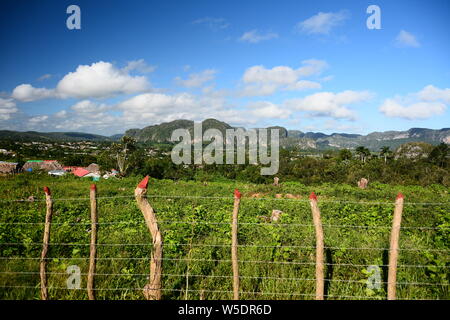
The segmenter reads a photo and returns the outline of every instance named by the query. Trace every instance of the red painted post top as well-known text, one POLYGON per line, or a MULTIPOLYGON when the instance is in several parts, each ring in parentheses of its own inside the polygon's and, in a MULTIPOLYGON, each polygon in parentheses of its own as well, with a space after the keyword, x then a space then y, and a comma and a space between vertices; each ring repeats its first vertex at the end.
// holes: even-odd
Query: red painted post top
POLYGON ((50 189, 47 187, 42 188, 44 189, 44 191, 47 195, 51 195, 50 189))
POLYGON ((309 197, 310 200, 313 200, 317 201, 317 197, 315 193, 313 192, 312 191, 309 197))
POLYGON ((404 195, 400 192, 399 192, 396 198, 396 200, 402 198, 400 199, 404 199, 404 195))
POLYGON ((146 176, 138 185, 139 188, 143 189, 147 189, 149 178, 149 176, 146 176))
POLYGON ((91 184, 90 189, 90 190, 94 190, 95 192, 96 188, 96 184, 91 184))
POLYGON ((234 197, 238 199, 240 199, 242 195, 239 191, 238 189, 235 189, 234 193, 234 197))

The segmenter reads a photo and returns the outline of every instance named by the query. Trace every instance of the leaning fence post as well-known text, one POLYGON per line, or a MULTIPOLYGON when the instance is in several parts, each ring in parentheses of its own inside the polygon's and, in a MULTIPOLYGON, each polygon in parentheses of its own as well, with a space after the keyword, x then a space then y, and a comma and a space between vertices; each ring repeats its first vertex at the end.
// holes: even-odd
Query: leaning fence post
POLYGON ((91 217, 91 233, 90 252, 89 267, 87 283, 87 288, 89 300, 95 300, 94 287, 94 276, 96 269, 96 253, 97 231, 98 222, 97 215, 97 210, 96 189, 96 185, 92 184, 90 188, 90 195, 91 217))
POLYGON ((312 212, 313 220, 315 228, 316 240, 316 300, 324 300, 324 238, 321 220, 320 213, 317 203, 317 197, 313 191, 309 198, 312 212))
POLYGON ((240 203, 241 193, 235 188, 234 195, 234 205, 232 219, 232 248, 231 252, 232 258, 233 280, 233 300, 239 300, 239 276, 238 255, 238 247, 237 249, 238 243, 237 237, 238 229, 238 215, 240 203))
POLYGON ((388 300, 396 300, 396 279, 397 267, 399 244, 400 228, 401 222, 404 199, 403 193, 398 193, 395 203, 395 207, 394 211, 392 227, 390 241, 389 264, 388 277, 388 300))
POLYGON ((156 216, 153 209, 147 200, 146 195, 149 177, 147 175, 138 185, 135 190, 135 197, 139 208, 143 214, 145 220, 148 228, 152 236, 153 246, 151 257, 149 283, 144 288, 144 295, 147 300, 161 300, 161 286, 162 264, 162 237, 158 227, 156 216))
POLYGON ((46 271, 46 258, 48 250, 50 235, 50 230, 52 217, 53 205, 50 189, 48 187, 44 187, 44 189, 46 200, 46 212, 44 233, 43 240, 43 246, 41 254, 40 265, 41 290, 41 300, 47 300, 48 298, 47 278, 46 271))

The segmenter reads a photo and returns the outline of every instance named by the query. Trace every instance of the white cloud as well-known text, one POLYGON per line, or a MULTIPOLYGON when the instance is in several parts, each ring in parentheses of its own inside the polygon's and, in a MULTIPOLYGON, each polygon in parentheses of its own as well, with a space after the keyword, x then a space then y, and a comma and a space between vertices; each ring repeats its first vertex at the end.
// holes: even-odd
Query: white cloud
POLYGON ((100 104, 89 100, 82 100, 73 105, 67 110, 62 110, 53 114, 49 119, 45 119, 47 124, 41 124, 42 127, 50 128, 53 130, 81 130, 89 132, 97 132, 100 130, 117 130, 117 132, 123 131, 123 127, 124 123, 121 120, 120 116, 109 113, 112 109, 112 107, 104 104, 100 104))
POLYGON ((301 32, 308 34, 329 34, 332 29, 342 24, 345 20, 349 18, 349 14, 347 10, 342 10, 338 12, 326 12, 328 13, 321 12, 301 22, 296 25, 296 29, 301 32))
POLYGON ((122 102, 115 106, 116 110, 124 112, 120 119, 120 123, 131 126, 138 127, 146 126, 150 124, 165 122, 180 119, 186 119, 198 121, 210 118, 215 118, 228 123, 238 125, 253 124, 262 119, 272 118, 286 119, 291 112, 268 102, 261 102, 252 104, 240 110, 232 106, 227 105, 225 99, 220 94, 216 95, 212 92, 207 95, 199 96, 188 93, 183 93, 172 95, 157 93, 148 93, 135 96, 122 102))
POLYGON ((56 90, 63 95, 79 98, 89 98, 87 97, 102 98, 112 96, 116 94, 126 94, 140 92, 148 90, 150 86, 146 78, 142 76, 130 76, 129 74, 114 67, 111 63, 101 61, 90 65, 82 65, 78 66, 77 70, 66 75, 58 84, 56 90))
POLYGON ((68 116, 68 112, 66 110, 62 110, 60 111, 55 113, 54 116, 55 118, 62 119, 67 117, 68 116))
POLYGON ((214 31, 222 30, 227 28, 231 25, 227 22, 227 20, 223 18, 203 17, 205 18, 198 19, 192 22, 194 24, 198 24, 205 25, 209 28, 214 31))
POLYGON ((381 105, 379 110, 387 116, 390 117, 397 117, 412 120, 421 119, 425 119, 429 118, 433 116, 442 114, 445 112, 446 108, 445 104, 438 102, 420 102, 412 104, 405 106, 401 104, 394 99, 386 99, 382 105, 381 105))
POLYGON ((14 99, 26 102, 44 99, 57 97, 58 95, 56 91, 52 89, 40 88, 35 88, 29 84, 22 84, 13 89, 12 96, 14 99))
POLYGON ((321 92, 307 96, 303 98, 290 99, 284 102, 284 105, 289 108, 300 111, 304 111, 313 116, 325 116, 337 119, 345 119, 354 120, 356 116, 353 110, 349 109, 348 105, 366 101, 372 97, 372 93, 365 91, 352 91, 348 90, 339 93, 325 92, 321 92))
POLYGON ((8 99, 0 98, 0 120, 9 120, 12 114, 13 114, 19 111, 18 110, 16 106, 16 104, 12 99, 8 99))
POLYGON ((414 35, 404 30, 401 30, 397 36, 395 40, 396 45, 400 47, 420 47, 420 43, 419 42, 414 35))
POLYGON ((145 91, 149 89, 150 85, 145 77, 141 76, 131 76, 126 72, 115 67, 110 63, 101 61, 90 65, 79 65, 75 72, 71 72, 66 75, 60 80, 55 89, 35 88, 29 84, 23 84, 18 86, 13 90, 12 97, 21 101, 31 101, 48 98, 66 98, 70 97, 79 98, 104 98, 119 94, 127 94, 145 91))
POLYGON ((300 80, 301 77, 306 77, 320 74, 328 66, 326 61, 311 59, 302 61, 302 67, 296 69, 286 66, 278 66, 268 69, 261 65, 248 68, 243 75, 242 80, 245 85, 242 94, 246 96, 269 95, 273 94, 278 90, 295 90, 316 89, 320 89, 321 87, 320 83, 311 81, 300 80))
POLYGON ((41 81, 51 78, 53 76, 50 74, 45 74, 43 75, 36 80, 41 81))
POLYGON ((217 72, 216 70, 212 69, 207 69, 203 71, 198 73, 193 73, 188 76, 188 77, 189 78, 184 80, 179 77, 175 78, 175 81, 180 85, 189 88, 200 87, 205 83, 214 79, 217 72))
POLYGON ((47 115, 43 115, 39 116, 36 116, 29 119, 29 123, 33 125, 36 124, 43 122, 46 122, 44 121, 48 120, 49 116, 47 115))
POLYGON ((104 104, 100 104, 87 100, 83 100, 79 102, 78 102, 70 108, 72 110, 79 114, 93 113, 97 113, 102 112, 108 110, 108 106, 104 104))
POLYGON ((239 39, 240 41, 252 43, 256 43, 267 40, 278 38, 278 34, 273 32, 269 32, 264 34, 259 33, 258 30, 255 29, 244 33, 239 39))
POLYGON ((287 90, 302 90, 315 89, 319 89, 321 88, 321 84, 317 82, 306 80, 301 80, 289 85, 287 88, 287 90))
POLYGON ((445 113, 448 104, 450 104, 450 88, 440 89, 430 85, 428 85, 418 92, 409 94, 405 96, 394 96, 396 97, 386 99, 379 108, 382 113, 389 117, 396 117, 410 120, 423 119, 427 119, 445 113))
POLYGON ((252 117, 268 119, 286 119, 291 115, 291 111, 285 108, 281 108, 273 103, 265 101, 260 101, 252 103, 247 107, 252 117))
POLYGON ((154 123, 184 118, 191 119, 197 116, 206 110, 206 106, 202 105, 198 99, 193 95, 187 93, 183 93, 175 95, 170 95, 158 93, 148 93, 144 94, 138 95, 119 103, 116 107, 117 109, 123 111, 123 118, 126 123, 138 123, 149 122, 154 123))
POLYGON ((303 66, 298 69, 297 70, 299 76, 302 77, 306 77, 319 74, 328 67, 328 65, 325 60, 312 59, 308 59, 302 61, 303 66))
POLYGON ((156 68, 156 66, 149 65, 143 60, 145 59, 138 59, 140 60, 135 60, 127 62, 127 66, 122 69, 125 73, 128 73, 132 71, 136 71, 142 73, 149 73, 153 72, 156 68))
POLYGON ((432 101, 441 100, 447 104, 450 104, 450 88, 442 89, 437 88, 432 85, 427 85, 427 86, 417 93, 417 95, 421 100, 426 101, 432 101))

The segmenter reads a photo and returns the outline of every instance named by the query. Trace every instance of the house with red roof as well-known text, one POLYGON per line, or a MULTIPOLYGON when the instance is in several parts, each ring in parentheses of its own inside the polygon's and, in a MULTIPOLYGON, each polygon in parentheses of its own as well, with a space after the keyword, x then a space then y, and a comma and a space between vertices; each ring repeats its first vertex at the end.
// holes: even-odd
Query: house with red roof
POLYGON ((90 173, 89 171, 83 168, 79 167, 72 171, 73 174, 79 177, 83 177, 90 173))

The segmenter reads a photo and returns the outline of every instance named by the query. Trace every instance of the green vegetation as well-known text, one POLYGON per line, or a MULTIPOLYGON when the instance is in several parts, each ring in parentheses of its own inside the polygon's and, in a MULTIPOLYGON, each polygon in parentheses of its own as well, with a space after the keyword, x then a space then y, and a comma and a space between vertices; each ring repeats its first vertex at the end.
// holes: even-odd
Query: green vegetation
MULTIPOLYGON (((450 176, 448 168, 450 167, 450 148, 445 143, 435 146, 424 143, 413 142, 402 145, 394 152, 387 146, 381 148, 379 152, 371 152, 363 146, 356 148, 355 153, 348 149, 321 151, 306 151, 295 149, 280 149, 280 169, 277 175, 282 181, 294 181, 306 184, 337 183, 354 184, 363 177, 368 178, 370 182, 377 182, 389 184, 414 185, 428 186, 434 184, 450 185, 450 176)), ((260 175, 260 165, 174 165, 169 154, 174 145, 165 143, 158 144, 138 143, 131 137, 125 136, 115 143, 101 143, 87 142, 30 144, 0 141, 0 147, 14 153, 14 157, 10 154, 0 154, 0 160, 19 162, 19 166, 29 159, 55 159, 68 166, 87 166, 92 163, 98 163, 104 172, 113 169, 120 171, 123 176, 132 175, 149 175, 158 179, 209 181, 238 180, 243 182, 260 183, 270 183, 273 177, 260 175)))
MULTIPOLYGON (((202 291, 204 299, 231 299, 232 275, 230 259, 232 198, 234 187, 243 193, 239 215, 239 251, 242 299, 312 299, 314 292, 314 231, 307 197, 312 190, 318 195, 324 227, 327 262, 326 274, 328 299, 386 299, 386 288, 384 282, 379 290, 366 287, 369 265, 380 265, 382 281, 387 281, 387 264, 389 237, 394 201, 397 191, 406 195, 400 240, 399 261, 397 295, 399 299, 448 299, 450 234, 449 188, 435 183, 426 187, 383 184, 371 181, 367 190, 358 189, 354 184, 319 183, 313 186, 295 182, 282 182, 281 186, 235 181, 209 182, 158 180, 152 178, 149 185, 149 201, 155 208, 164 239, 163 288, 163 299, 199 299, 202 291), (284 211, 280 223, 267 223, 261 217, 270 215, 273 209, 284 211), (276 199, 275 194, 289 194, 300 195, 300 199, 276 199), (264 199, 250 198, 258 192, 264 199), (350 202, 332 202, 345 200, 350 202)), ((48 266, 50 299, 87 299, 86 290, 67 290, 67 266, 76 265, 81 268, 82 276, 81 289, 86 287, 90 237, 89 188, 91 181, 70 176, 59 178, 50 177, 45 174, 32 173, 0 178, 1 217, 0 222, 0 299, 39 299, 39 264, 45 208, 42 186, 49 186, 55 200, 53 221, 48 266), (39 201, 11 202, 10 199, 26 199, 32 195, 39 201)), ((98 299, 144 299, 140 289, 147 283, 151 245, 151 238, 133 197, 133 190, 143 176, 131 176, 123 179, 111 179, 98 181, 99 199, 99 240, 96 285, 98 299)), ((318 165, 315 159, 307 158, 303 164, 318 165)), ((309 179, 328 169, 315 169, 309 179)), ((364 167, 371 166, 372 160, 364 165, 358 160, 352 160, 364 167)), ((328 160, 320 159, 320 163, 326 164, 328 160)))

